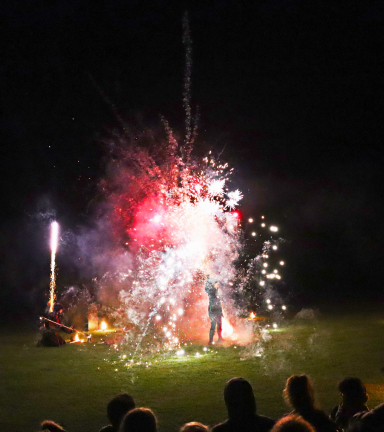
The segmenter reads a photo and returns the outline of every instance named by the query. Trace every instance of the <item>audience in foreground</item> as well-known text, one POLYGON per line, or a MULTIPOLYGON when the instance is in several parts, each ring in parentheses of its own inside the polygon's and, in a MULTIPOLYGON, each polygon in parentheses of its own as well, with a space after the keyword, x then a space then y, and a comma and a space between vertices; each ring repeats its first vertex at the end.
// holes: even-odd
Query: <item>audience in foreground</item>
POLYGON ((302 417, 294 415, 287 415, 278 421, 272 429, 271 432, 316 432, 312 425, 302 418, 302 417))
POLYGON ((62 426, 55 422, 50 420, 46 420, 41 423, 41 430, 45 432, 65 432, 65 430, 62 426))
POLYGON ((333 421, 329 419, 325 412, 320 410, 315 407, 315 403, 313 387, 309 379, 306 375, 294 375, 289 377, 286 383, 286 386, 283 393, 286 400, 293 409, 292 414, 301 416, 305 420, 313 426, 316 432, 332 432, 338 430, 337 426, 333 421))
POLYGON ((212 428, 212 432, 246 432, 250 431, 267 432, 272 428, 275 423, 275 421, 270 418, 256 414, 256 403, 251 384, 243 378, 234 378, 228 381, 224 389, 224 399, 228 414, 228 419, 212 428))
POLYGON ((107 416, 111 424, 103 427, 99 432, 118 432, 121 422, 125 415, 131 410, 135 408, 135 403, 133 397, 126 393, 122 393, 112 398, 107 405, 107 416))
POLYGON ((146 408, 135 408, 127 413, 123 419, 121 423, 119 431, 122 432, 157 432, 157 422, 156 418, 154 414, 150 409, 146 408))
POLYGON ((341 429, 345 430, 348 428, 350 419, 356 414, 360 412, 366 412, 370 409, 365 405, 369 398, 366 392, 366 389, 361 380, 353 377, 348 377, 339 382, 338 389, 341 396, 341 403, 332 410, 331 417, 341 429))
POLYGON ((348 432, 384 432, 384 402, 378 406, 370 411, 361 412, 354 415, 350 420, 349 425, 348 432))
POLYGON ((198 422, 191 422, 185 424, 181 427, 180 432, 208 432, 209 430, 208 426, 198 422))
MULTIPOLYGON (((370 411, 366 405, 368 398, 365 387, 360 379, 348 377, 341 381, 338 386, 342 399, 340 404, 333 409, 330 418, 322 411, 316 408, 313 387, 307 375, 294 375, 288 378, 283 394, 286 400, 293 409, 290 414, 282 418, 275 424, 274 419, 256 414, 256 402, 251 384, 243 378, 233 378, 226 383, 224 390, 224 399, 228 414, 228 419, 212 428, 212 432, 379 432, 384 432, 384 403, 370 411)), ((153 412, 147 408, 135 408, 135 402, 130 395, 123 393, 110 400, 107 406, 107 415, 111 424, 102 428, 99 432, 157 432, 157 421, 153 412)), ((184 423, 179 432, 209 432, 209 427, 199 422, 184 423)), ((66 432, 62 426, 52 421, 46 420, 41 423, 41 430, 47 432, 66 432)))

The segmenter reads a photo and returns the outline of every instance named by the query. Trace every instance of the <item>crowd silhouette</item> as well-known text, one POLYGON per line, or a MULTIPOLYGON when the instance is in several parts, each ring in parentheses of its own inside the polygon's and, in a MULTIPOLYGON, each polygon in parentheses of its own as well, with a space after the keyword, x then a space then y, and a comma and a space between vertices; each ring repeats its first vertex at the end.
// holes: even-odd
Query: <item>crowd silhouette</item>
MULTIPOLYGON (((340 404, 334 408, 329 415, 316 407, 313 385, 307 375, 293 375, 287 379, 283 395, 288 405, 293 410, 277 421, 269 417, 258 414, 256 401, 251 384, 243 378, 233 378, 227 382, 224 388, 224 400, 227 411, 227 419, 220 423, 211 427, 195 421, 187 423, 180 427, 180 432, 312 432, 384 432, 384 403, 371 410, 366 405, 369 398, 364 385, 359 378, 351 377, 343 379, 338 386, 341 399, 340 404)), ((136 408, 133 397, 126 393, 122 393, 110 400, 107 405, 107 416, 110 424, 101 428, 99 432, 157 432, 157 418, 151 409, 142 407, 136 408)), ((41 425, 41 430, 47 432, 66 432, 63 427, 51 420, 46 420, 41 425)))

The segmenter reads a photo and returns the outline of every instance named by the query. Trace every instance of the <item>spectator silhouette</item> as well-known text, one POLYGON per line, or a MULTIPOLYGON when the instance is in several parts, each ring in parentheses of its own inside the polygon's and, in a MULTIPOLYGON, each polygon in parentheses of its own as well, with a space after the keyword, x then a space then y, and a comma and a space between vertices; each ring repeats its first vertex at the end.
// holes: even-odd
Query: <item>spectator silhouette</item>
POLYGON ((208 432, 209 430, 208 426, 198 422, 191 422, 185 424, 181 427, 180 432, 208 432))
POLYGON ((279 420, 272 429, 271 432, 315 432, 313 426, 301 417, 294 415, 288 415, 279 420))
POLYGON ((146 408, 135 408, 127 413, 123 419, 120 426, 119 432, 157 432, 157 423, 156 418, 154 414, 150 409, 146 408))
POLYGON ((212 432, 267 432, 271 430, 275 423, 275 421, 270 418, 256 414, 256 403, 251 384, 243 378, 233 378, 227 382, 224 391, 224 398, 228 414, 228 419, 212 428, 212 432))
POLYGON ((41 430, 45 432, 65 432, 65 430, 62 426, 55 422, 50 420, 44 420, 41 424, 41 430))
POLYGON ((126 393, 122 393, 114 397, 108 402, 107 407, 107 416, 111 424, 104 427, 100 429, 100 432, 118 432, 120 424, 125 415, 131 410, 135 408, 135 403, 133 399, 130 395, 126 393))
POLYGON ((350 419, 349 423, 348 432, 384 432, 384 403, 367 412, 361 412, 356 414, 350 419))
POLYGON ((347 377, 339 383, 338 387, 342 400, 339 406, 337 406, 332 410, 331 417, 336 423, 339 428, 346 430, 348 427, 350 419, 356 414, 360 412, 366 412, 370 409, 365 405, 369 398, 366 392, 366 389, 361 380, 353 377, 347 377))
POLYGON ((289 414, 299 415, 313 426, 316 432, 333 432, 338 430, 337 426, 333 421, 329 419, 325 412, 316 408, 315 405, 314 393, 312 385, 309 379, 306 375, 294 375, 288 378, 283 394, 288 403, 294 410, 289 414))

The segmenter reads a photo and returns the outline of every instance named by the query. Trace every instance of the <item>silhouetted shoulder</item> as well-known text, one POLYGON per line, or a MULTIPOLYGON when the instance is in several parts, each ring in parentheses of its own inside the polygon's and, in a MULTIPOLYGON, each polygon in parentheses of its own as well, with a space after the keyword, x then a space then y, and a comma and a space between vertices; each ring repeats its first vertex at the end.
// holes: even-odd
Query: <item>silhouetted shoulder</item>
POLYGON ((271 418, 265 416, 259 415, 257 415, 257 423, 259 428, 256 430, 265 431, 269 431, 275 424, 275 420, 274 420, 271 418))
POLYGON ((102 427, 99 432, 115 432, 115 430, 112 425, 109 425, 102 427))
POLYGON ((228 420, 214 426, 211 430, 211 432, 225 432, 229 431, 228 420))
POLYGON ((339 430, 335 422, 328 417, 324 411, 317 409, 315 409, 308 412, 300 412, 300 415, 307 421, 315 428, 316 432, 334 432, 339 430))
POLYGON ((217 425, 212 428, 212 432, 269 432, 275 424, 274 420, 268 417, 260 415, 256 415, 254 418, 248 421, 237 421, 227 420, 217 425))

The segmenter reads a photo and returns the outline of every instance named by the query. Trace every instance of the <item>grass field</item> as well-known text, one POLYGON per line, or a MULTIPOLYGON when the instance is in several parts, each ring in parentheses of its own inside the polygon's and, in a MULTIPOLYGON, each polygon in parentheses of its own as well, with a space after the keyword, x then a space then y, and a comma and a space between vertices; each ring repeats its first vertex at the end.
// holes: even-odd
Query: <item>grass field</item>
POLYGON ((242 376, 252 383, 258 403, 258 412, 277 419, 288 411, 281 396, 286 378, 292 374, 308 373, 314 382, 319 405, 328 412, 338 401, 337 382, 346 376, 359 376, 366 384, 370 397, 369 406, 373 407, 384 400, 384 374, 380 370, 384 365, 384 314, 359 314, 340 316, 323 316, 316 321, 298 322, 287 322, 285 327, 271 333, 272 338, 263 343, 264 352, 259 356, 254 356, 254 350, 234 346, 217 348, 205 354, 202 346, 188 346, 188 355, 181 358, 173 357, 155 363, 153 359, 151 366, 142 365, 127 368, 123 359, 124 349, 117 352, 113 347, 102 344, 73 344, 58 348, 39 348, 35 346, 37 334, 33 332, 2 330, 0 336, 0 430, 19 432, 38 431, 41 420, 52 419, 64 425, 69 432, 99 431, 100 427, 108 423, 105 412, 106 404, 111 397, 120 392, 132 393, 138 406, 150 407, 158 417, 160 432, 175 431, 185 422, 196 420, 212 426, 226 417, 222 394, 225 382, 235 376, 242 376), (200 357, 194 356, 197 351, 201 353, 200 357))

